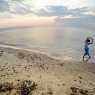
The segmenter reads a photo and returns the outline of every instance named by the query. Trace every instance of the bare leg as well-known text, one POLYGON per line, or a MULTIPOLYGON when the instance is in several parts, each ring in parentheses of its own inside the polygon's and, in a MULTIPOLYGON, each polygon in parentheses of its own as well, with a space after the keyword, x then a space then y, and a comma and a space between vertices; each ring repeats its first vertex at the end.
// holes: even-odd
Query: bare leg
POLYGON ((91 58, 92 57, 88 54, 84 54, 83 57, 83 62, 86 61, 85 62, 89 61, 91 58), (86 56, 88 56, 88 57, 85 61, 85 55, 86 56))
POLYGON ((88 53, 88 57, 90 57, 85 61, 88 62, 91 58, 91 57, 88 53))
POLYGON ((89 53, 88 52, 87 56, 88 54, 89 60, 91 57, 89 53))

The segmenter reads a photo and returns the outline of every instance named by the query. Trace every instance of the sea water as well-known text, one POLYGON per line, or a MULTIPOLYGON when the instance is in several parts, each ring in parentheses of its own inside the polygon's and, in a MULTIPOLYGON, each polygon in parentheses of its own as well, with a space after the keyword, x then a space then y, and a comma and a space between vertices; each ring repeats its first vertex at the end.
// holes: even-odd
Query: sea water
MULTIPOLYGON (((2 45, 13 46, 22 48, 33 49, 43 52, 49 53, 51 55, 55 57, 60 58, 64 60, 75 60, 79 61, 83 59, 82 58, 84 52, 83 47, 84 49, 84 42, 87 36, 88 38, 89 36, 94 38, 95 36, 95 32, 92 30, 81 28, 75 27, 77 28, 71 27, 56 26, 58 25, 55 26, 49 26, 41 27, 43 26, 37 27, 17 27, 1 28, 0 31, 0 44, 2 45)), ((95 44, 91 46, 90 47, 90 53, 92 57, 92 60, 94 60, 95 56, 95 44)))

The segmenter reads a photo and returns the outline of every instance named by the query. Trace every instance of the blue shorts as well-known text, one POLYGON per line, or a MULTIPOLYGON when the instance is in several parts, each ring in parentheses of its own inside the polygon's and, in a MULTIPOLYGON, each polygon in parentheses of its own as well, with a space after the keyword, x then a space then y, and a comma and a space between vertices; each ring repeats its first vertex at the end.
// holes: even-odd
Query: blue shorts
POLYGON ((89 48, 85 48, 85 55, 89 55, 89 48))

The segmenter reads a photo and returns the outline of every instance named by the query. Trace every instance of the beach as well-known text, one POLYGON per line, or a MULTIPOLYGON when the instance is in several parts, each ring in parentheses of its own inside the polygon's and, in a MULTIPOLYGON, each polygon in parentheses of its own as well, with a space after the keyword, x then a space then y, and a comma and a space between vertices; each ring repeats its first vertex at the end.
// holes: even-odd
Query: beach
POLYGON ((0 0, 0 95, 95 95, 95 0, 0 0))
POLYGON ((46 54, 39 52, 16 48, 4 47, 0 47, 0 95, 95 95, 95 64, 93 63, 74 62, 60 60, 52 57, 46 54))

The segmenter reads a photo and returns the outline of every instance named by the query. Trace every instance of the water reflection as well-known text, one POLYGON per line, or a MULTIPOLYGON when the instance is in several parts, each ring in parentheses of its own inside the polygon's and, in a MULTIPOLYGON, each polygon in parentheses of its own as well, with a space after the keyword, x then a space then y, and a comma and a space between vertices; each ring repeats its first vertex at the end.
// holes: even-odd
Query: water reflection
MULTIPOLYGON (((41 27, 19 28, 21 29, 16 28, 7 30, 0 31, 0 43, 3 44, 12 45, 12 44, 16 46, 16 45, 22 47, 28 48, 30 49, 34 48, 38 49, 37 48, 42 50, 43 51, 51 53, 51 55, 55 56, 59 57, 58 56, 63 58, 64 56, 64 59, 68 60, 75 59, 79 59, 77 60, 81 59, 81 57, 83 52, 82 48, 83 48, 85 38, 88 36, 90 36, 94 37, 95 35, 94 31, 89 31, 89 30, 70 27, 60 27, 51 26, 47 27, 41 27)), ((94 56, 93 52, 94 48, 92 48, 91 51, 92 55, 94 56)))

